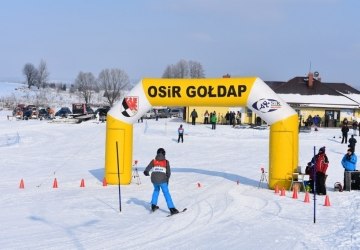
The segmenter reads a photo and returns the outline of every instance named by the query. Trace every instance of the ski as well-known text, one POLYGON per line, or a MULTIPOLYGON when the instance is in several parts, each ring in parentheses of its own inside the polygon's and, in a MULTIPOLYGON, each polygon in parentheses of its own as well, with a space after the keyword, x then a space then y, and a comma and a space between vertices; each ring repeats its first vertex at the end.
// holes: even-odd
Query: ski
POLYGON ((187 208, 185 208, 182 210, 178 212, 180 213, 172 214, 167 215, 167 217, 171 217, 171 216, 179 214, 184 212, 187 211, 187 208))

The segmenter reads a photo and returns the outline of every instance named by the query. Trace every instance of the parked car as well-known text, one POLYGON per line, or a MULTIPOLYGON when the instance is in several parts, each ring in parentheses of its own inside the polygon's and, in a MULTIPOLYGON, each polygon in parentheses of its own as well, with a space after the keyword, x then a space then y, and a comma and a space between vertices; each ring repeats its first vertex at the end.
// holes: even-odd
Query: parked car
POLYGON ((155 113, 153 109, 150 110, 142 116, 144 117, 142 118, 149 119, 154 119, 155 117, 155 113))
POLYGON ((171 117, 169 110, 170 109, 165 108, 163 109, 156 109, 157 113, 158 113, 158 117, 161 118, 167 118, 171 117))
POLYGON ((32 118, 33 111, 30 109, 26 110, 23 112, 23 120, 27 120, 32 118))
POLYGON ((47 110, 45 108, 41 108, 40 110, 39 108, 39 118, 40 120, 44 119, 48 119, 49 118, 49 114, 47 110))
POLYGON ((182 118, 183 114, 183 109, 181 108, 171 108, 169 112, 171 117, 178 117, 182 118))
POLYGON ((64 117, 68 117, 69 114, 72 114, 71 110, 67 107, 63 107, 55 113, 55 116, 64 117))

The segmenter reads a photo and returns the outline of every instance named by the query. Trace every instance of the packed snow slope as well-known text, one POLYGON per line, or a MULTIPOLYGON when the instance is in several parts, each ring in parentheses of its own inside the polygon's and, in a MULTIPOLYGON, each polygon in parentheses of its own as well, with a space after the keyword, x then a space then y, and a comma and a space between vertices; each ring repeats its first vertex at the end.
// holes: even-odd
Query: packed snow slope
POLYGON ((2 172, 0 176, 0 243, 1 249, 360 249, 360 200, 359 191, 343 192, 334 192, 333 183, 343 180, 343 170, 340 161, 347 148, 345 144, 340 143, 340 129, 322 129, 308 133, 300 133, 299 165, 304 167, 313 155, 313 147, 325 146, 330 163, 328 171, 327 188, 331 206, 324 206, 325 196, 316 196, 316 223, 314 223, 314 202, 304 203, 304 192, 299 193, 298 199, 293 199, 290 190, 283 197, 266 188, 258 188, 262 167, 268 168, 269 130, 235 129, 229 126, 219 126, 213 131, 209 125, 184 125, 185 130, 184 143, 177 143, 177 129, 182 122, 175 119, 146 120, 142 123, 134 123, 134 160, 137 160, 141 184, 137 185, 137 177, 131 185, 121 186, 121 204, 118 186, 103 186, 106 124, 90 121, 77 124, 57 124, 36 120, 23 121, 7 120, 6 116, 12 112, 4 110, 0 112, 0 165, 2 172), (167 218, 168 212, 162 193, 159 198, 159 210, 151 214, 149 210, 152 191, 152 185, 149 177, 145 177, 142 172, 160 147, 164 147, 172 169, 172 174, 169 185, 173 201, 178 209, 188 208, 187 212, 167 218), (19 189, 20 179, 24 180, 24 189, 19 189), (55 177, 59 188, 52 188, 55 177), (81 178, 85 180, 85 187, 80 187, 81 178))

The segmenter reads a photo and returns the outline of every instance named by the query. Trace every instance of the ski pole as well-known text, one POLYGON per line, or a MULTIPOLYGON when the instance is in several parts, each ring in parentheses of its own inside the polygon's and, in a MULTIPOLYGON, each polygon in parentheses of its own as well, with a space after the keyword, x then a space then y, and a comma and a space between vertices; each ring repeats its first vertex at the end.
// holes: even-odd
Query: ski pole
POLYGON ((313 183, 314 188, 313 193, 314 191, 314 212, 313 221, 315 225, 316 221, 316 148, 314 145, 314 158, 313 158, 315 162, 314 161, 313 171, 314 181, 313 179, 314 185, 313 183))
POLYGON ((119 162, 118 147, 118 141, 116 141, 116 149, 117 161, 118 179, 118 183, 119 199, 119 209, 120 213, 122 211, 121 206, 121 195, 120 180, 119 162))

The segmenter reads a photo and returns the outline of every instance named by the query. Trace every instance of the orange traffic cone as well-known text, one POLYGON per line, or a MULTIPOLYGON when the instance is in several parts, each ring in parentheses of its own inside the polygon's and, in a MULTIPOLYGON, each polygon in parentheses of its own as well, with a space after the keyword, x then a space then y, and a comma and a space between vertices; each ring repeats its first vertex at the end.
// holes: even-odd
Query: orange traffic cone
POLYGON ((324 206, 330 206, 330 202, 329 197, 330 196, 326 195, 324 206))
POLYGON ((304 202, 306 203, 310 203, 310 199, 308 191, 307 193, 306 191, 305 196, 304 202))
POLYGON ((57 180, 55 177, 53 184, 53 188, 58 188, 58 185, 57 180))
POLYGON ((20 189, 24 189, 24 183, 23 179, 21 179, 19 187, 20 189))
POLYGON ((277 184, 275 187, 275 194, 278 194, 279 192, 279 188, 277 184))
POLYGON ((284 186, 281 190, 280 196, 286 196, 285 194, 285 190, 284 186))
POLYGON ((80 187, 85 187, 85 184, 84 179, 81 179, 80 187))
POLYGON ((201 186, 201 185, 198 181, 197 185, 199 189, 201 186))
POLYGON ((103 186, 107 186, 107 182, 105 176, 103 179, 103 186))
POLYGON ((297 189, 296 185, 293 189, 293 194, 292 198, 294 199, 298 199, 297 189))

